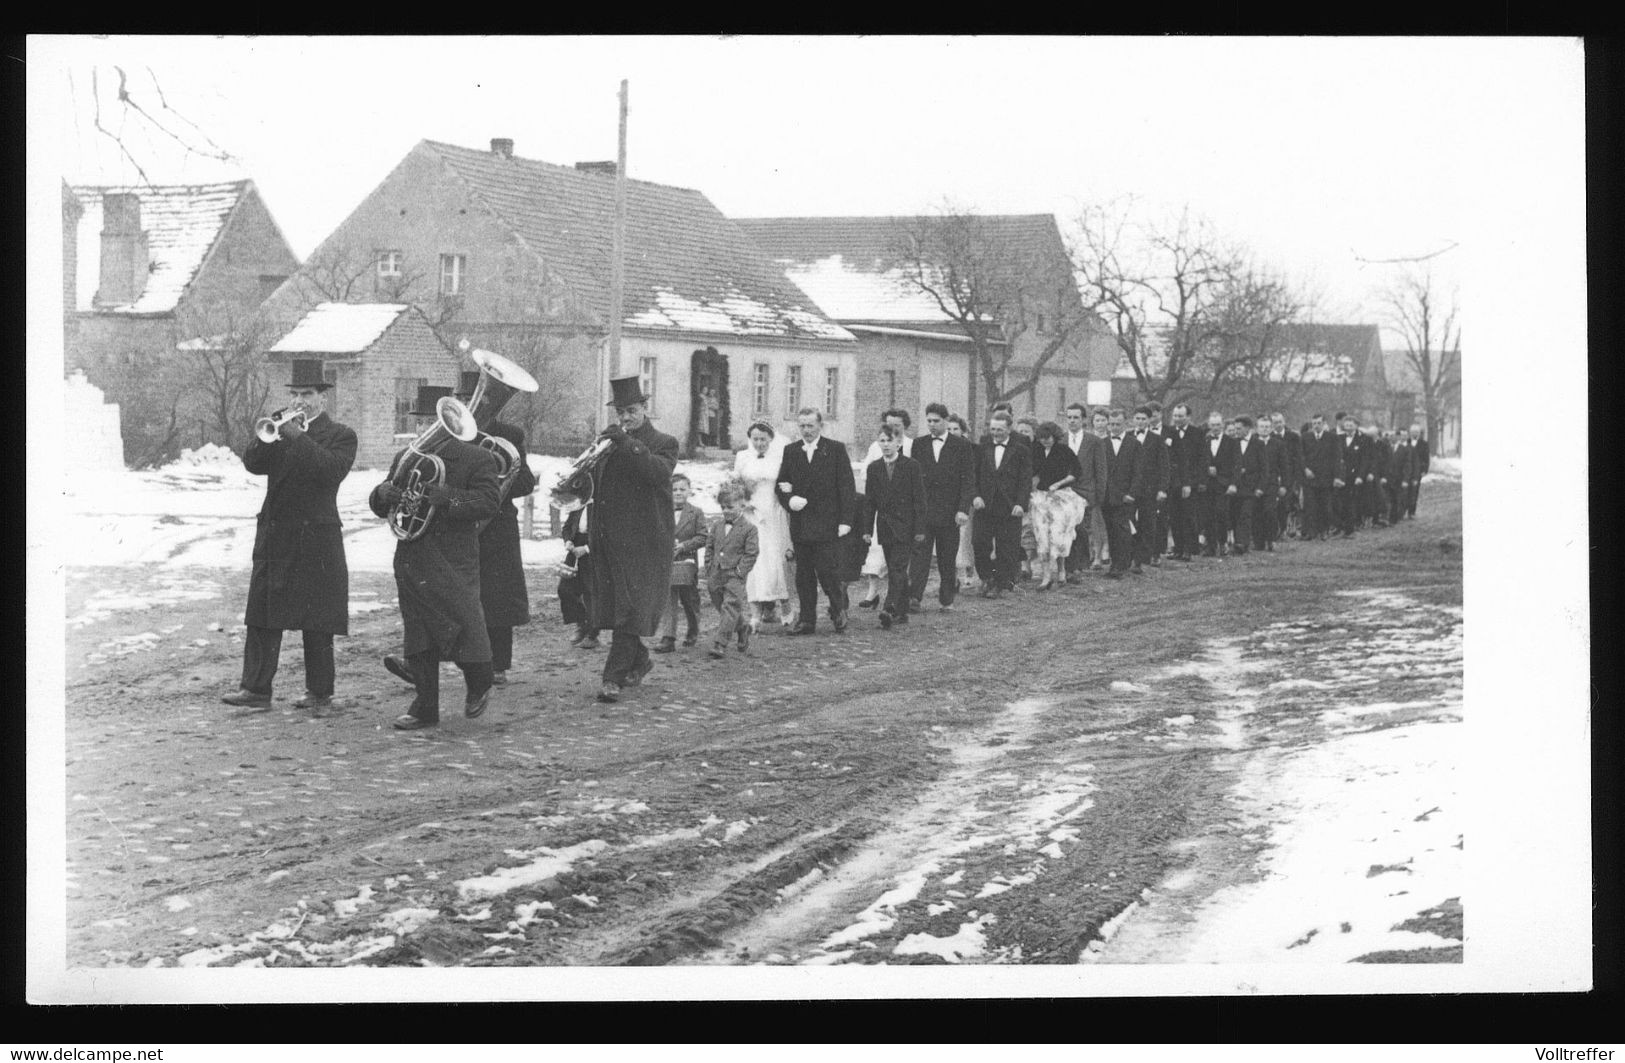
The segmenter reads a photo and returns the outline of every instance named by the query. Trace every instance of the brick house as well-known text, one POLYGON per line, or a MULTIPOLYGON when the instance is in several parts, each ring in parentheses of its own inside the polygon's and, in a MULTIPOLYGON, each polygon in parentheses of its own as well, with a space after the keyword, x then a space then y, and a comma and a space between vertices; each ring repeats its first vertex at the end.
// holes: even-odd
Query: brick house
POLYGON ((265 297, 297 269, 298 262, 251 180, 199 185, 108 186, 64 185, 62 198, 65 369, 80 370, 122 408, 127 459, 134 458, 151 431, 142 389, 154 386, 184 340, 228 331, 251 319, 265 297))
MULTIPOLYGON (((895 406, 908 409, 918 423, 926 404, 939 400, 979 429, 986 417, 985 384, 977 366, 974 347, 957 322, 893 263, 893 249, 908 226, 927 219, 879 216, 738 219, 739 225, 826 314, 859 338, 858 415, 861 432, 871 436, 883 410, 895 406)), ((1035 388, 1015 400, 1017 411, 1049 418, 1058 416, 1068 402, 1084 399, 1091 380, 1109 382, 1116 351, 1098 320, 1088 316, 1085 327, 1074 334, 1043 369, 1035 388)), ((1081 301, 1070 281, 1072 267, 1053 215, 982 215, 977 219, 991 242, 1017 249, 1044 274, 1033 283, 1069 293, 1073 302, 1064 313, 1081 315, 1081 301)), ((1022 379, 1051 335, 1049 328, 1063 310, 1037 306, 1027 329, 1016 336, 1010 366, 1003 375, 1005 389, 1022 379)))
MULTIPOLYGON (((295 319, 319 300, 412 302, 450 347, 464 339, 519 361, 542 383, 539 393, 514 397, 504 415, 524 428, 533 446, 580 447, 604 422, 615 178, 610 162, 564 166, 517 157, 511 140, 497 139, 488 152, 425 140, 415 146, 268 302, 267 312, 295 319)), ((772 422, 789 430, 800 405, 823 407, 835 437, 849 437, 856 407, 856 340, 826 317, 699 191, 628 180, 620 375, 639 374, 652 397, 651 418, 692 452, 699 446, 739 449, 764 378, 772 422)))
MULTIPOLYGON (((1214 383, 1210 364, 1199 356, 1163 401, 1165 407, 1188 401, 1194 419, 1203 420, 1212 409, 1229 416, 1279 410, 1295 428, 1320 411, 1330 418, 1338 412, 1353 413, 1362 425, 1391 426, 1391 413, 1378 325, 1371 324, 1294 323, 1275 328, 1266 357, 1214 383)), ((1129 410, 1145 400, 1129 358, 1120 352, 1111 390, 1111 403, 1129 410)), ((1166 363, 1159 349, 1167 330, 1155 330, 1148 343, 1147 367, 1155 378, 1166 363)))
MULTIPOLYGON (((321 359, 325 377, 333 386, 327 393, 328 415, 352 428, 357 435, 356 467, 385 469, 399 448, 419 432, 410 413, 420 385, 457 386, 460 363, 457 354, 442 343, 420 310, 407 304, 327 303, 316 306, 266 352, 268 361, 285 364, 294 359, 321 359)), ((287 381, 286 372, 277 381, 287 381)))

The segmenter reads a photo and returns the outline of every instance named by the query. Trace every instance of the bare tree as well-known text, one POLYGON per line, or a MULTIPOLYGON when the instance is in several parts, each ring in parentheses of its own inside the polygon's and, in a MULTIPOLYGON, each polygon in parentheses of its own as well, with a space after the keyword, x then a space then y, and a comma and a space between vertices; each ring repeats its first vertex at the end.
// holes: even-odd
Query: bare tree
POLYGON ((270 331, 265 321, 258 314, 240 320, 228 311, 221 318, 192 314, 177 332, 189 336, 175 344, 193 395, 214 442, 240 451, 249 441, 255 423, 266 411, 272 388, 262 353, 270 331))
POLYGON ((1091 317, 1081 299, 1064 252, 1058 258, 1039 246, 1007 236, 983 217, 948 203, 935 214, 902 222, 889 250, 890 263, 912 287, 928 295, 971 341, 987 403, 1010 399, 1034 389, 1045 367, 1088 325, 1091 317), (1045 321, 1042 345, 1018 352, 1017 341, 1035 328, 1041 315, 1045 321))
POLYGON ((1391 326, 1402 338, 1408 363, 1418 378, 1426 418, 1427 438, 1434 446, 1438 446, 1440 428, 1448 410, 1459 400, 1460 376, 1460 333, 1457 298, 1453 291, 1447 296, 1435 291, 1431 268, 1425 265, 1405 265, 1383 295, 1391 326))
POLYGON ((1167 403, 1171 395, 1182 395, 1192 381, 1202 379, 1215 367, 1205 363, 1211 344, 1225 334, 1225 313, 1239 310, 1245 300, 1261 296, 1237 280, 1246 274, 1243 254, 1220 238, 1207 221, 1192 218, 1188 210, 1171 224, 1155 225, 1133 222, 1124 203, 1086 208, 1079 220, 1075 259, 1085 301, 1105 321, 1136 378, 1138 389, 1144 399, 1167 403))
POLYGON ((295 275, 294 280, 300 310, 307 310, 321 302, 369 302, 374 294, 364 282, 373 275, 376 267, 371 253, 349 246, 338 245, 321 247, 295 275))

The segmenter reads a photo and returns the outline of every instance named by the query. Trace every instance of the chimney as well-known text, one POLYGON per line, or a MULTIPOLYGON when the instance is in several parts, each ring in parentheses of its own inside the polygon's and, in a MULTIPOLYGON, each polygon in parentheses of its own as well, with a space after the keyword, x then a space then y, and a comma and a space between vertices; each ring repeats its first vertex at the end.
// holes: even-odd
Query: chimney
POLYGON ((492 154, 511 159, 514 152, 514 140, 510 138, 492 138, 490 142, 490 149, 492 154))
POLYGON ((142 231, 139 194, 104 192, 99 285, 94 301, 97 305, 116 306, 132 303, 144 292, 149 272, 148 235, 142 231))
POLYGON ((575 168, 579 171, 613 177, 617 174, 617 163, 612 160, 607 161, 584 161, 575 163, 575 168))

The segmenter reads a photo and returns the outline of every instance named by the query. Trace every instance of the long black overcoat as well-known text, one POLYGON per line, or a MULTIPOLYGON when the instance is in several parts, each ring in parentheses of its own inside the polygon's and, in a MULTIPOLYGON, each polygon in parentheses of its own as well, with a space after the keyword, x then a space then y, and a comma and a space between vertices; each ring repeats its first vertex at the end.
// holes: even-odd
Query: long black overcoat
POLYGON ((513 500, 531 495, 537 483, 525 460, 525 438, 522 429, 505 422, 493 421, 484 430, 489 434, 507 440, 517 448, 521 456, 521 464, 509 493, 480 536, 481 599, 487 627, 512 627, 526 624, 529 620, 528 595, 523 568, 517 509, 513 500))
POLYGON ((595 630, 615 629, 653 637, 669 597, 675 522, 670 478, 675 468, 679 450, 677 439, 659 431, 648 420, 609 452, 598 475, 587 520, 591 563, 585 570, 584 589, 589 627, 595 630))
POLYGON ((336 500, 337 489, 352 466, 358 445, 353 430, 328 418, 325 413, 310 422, 303 436, 266 443, 253 439, 242 458, 249 473, 268 476, 266 497, 258 518, 252 557, 252 571, 244 622, 253 627, 348 634, 348 573, 336 500))
MULTIPOLYGON (((495 516, 499 507, 499 483, 496 458, 477 445, 452 440, 435 453, 445 465, 445 485, 450 492, 449 503, 437 507, 424 535, 413 541, 397 541, 394 566, 404 631, 404 652, 409 656, 434 649, 440 659, 468 663, 490 662, 492 656, 480 595, 480 532, 484 522, 495 516)), ((374 514, 387 518, 391 509, 382 496, 404 454, 404 449, 392 459, 390 477, 373 489, 369 501, 374 514)))

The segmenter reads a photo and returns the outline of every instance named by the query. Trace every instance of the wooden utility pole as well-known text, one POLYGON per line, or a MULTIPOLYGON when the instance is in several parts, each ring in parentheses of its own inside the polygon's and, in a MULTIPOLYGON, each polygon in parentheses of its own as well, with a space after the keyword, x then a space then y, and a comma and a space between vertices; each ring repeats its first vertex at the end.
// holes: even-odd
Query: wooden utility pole
POLYGON ((610 296, 608 348, 609 354, 609 378, 622 377, 620 344, 624 301, 625 267, 626 181, 626 150, 628 99, 628 82, 624 78, 619 85, 619 128, 617 166, 615 175, 612 268, 610 296))

